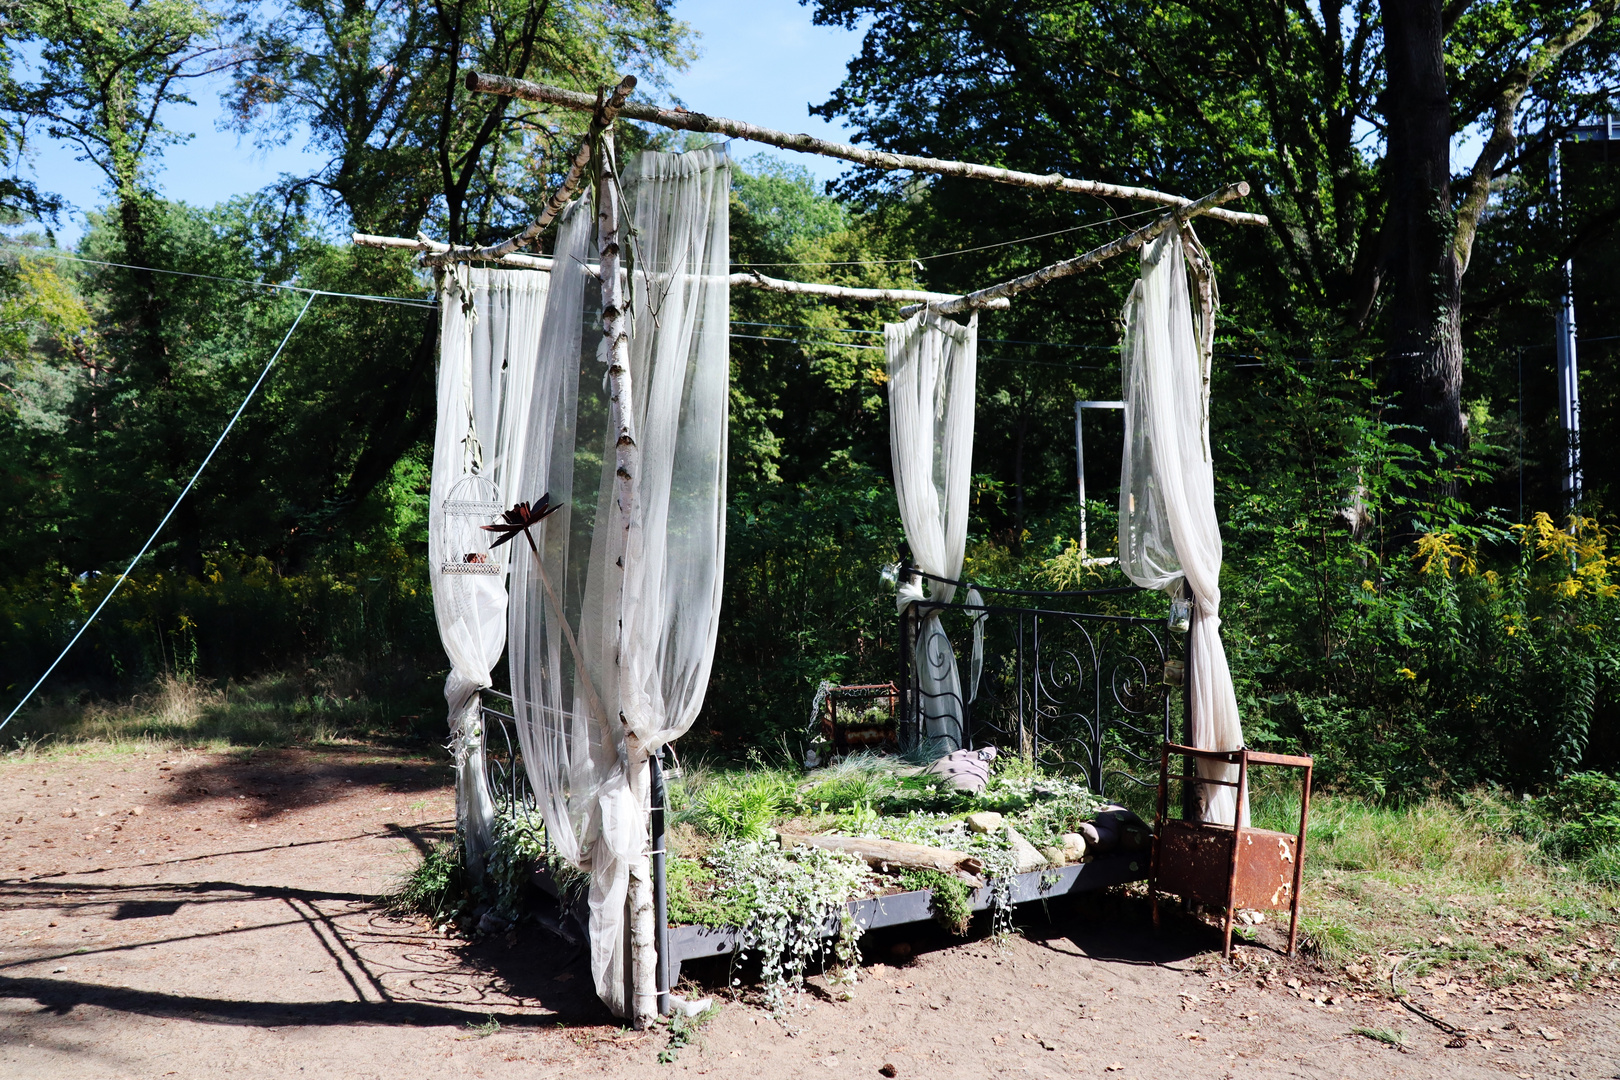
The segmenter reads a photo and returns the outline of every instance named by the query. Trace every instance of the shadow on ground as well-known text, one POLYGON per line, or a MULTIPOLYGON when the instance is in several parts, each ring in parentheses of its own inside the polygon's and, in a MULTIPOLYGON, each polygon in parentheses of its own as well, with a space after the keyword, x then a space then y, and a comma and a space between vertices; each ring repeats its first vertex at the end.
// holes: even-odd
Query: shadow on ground
POLYGON ((186 765, 159 767, 168 779, 160 801, 180 809, 212 799, 237 798, 246 820, 263 820, 286 811, 310 808, 342 798, 360 788, 387 791, 409 798, 440 790, 453 781, 453 771, 446 763, 426 760, 419 754, 389 748, 312 747, 295 749, 242 751, 186 765))

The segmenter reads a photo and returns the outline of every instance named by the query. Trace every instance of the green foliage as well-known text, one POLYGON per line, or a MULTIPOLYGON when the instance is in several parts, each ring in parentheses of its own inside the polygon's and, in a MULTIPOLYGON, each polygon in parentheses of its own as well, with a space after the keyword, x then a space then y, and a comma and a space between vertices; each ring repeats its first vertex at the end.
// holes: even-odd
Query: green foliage
POLYGON ((1576 859, 1597 856, 1601 858, 1600 874, 1607 877, 1616 849, 1620 849, 1620 779, 1600 773, 1582 772, 1565 776, 1535 803, 1537 813, 1548 829, 1542 840, 1543 847, 1556 856, 1576 859))
POLYGON ((427 916, 436 925, 452 922, 471 905, 463 863, 463 854, 460 841, 444 841, 430 848, 406 877, 398 890, 390 899, 390 908, 397 912, 427 916))
POLYGON ((930 909, 935 921, 954 934, 965 937, 969 929, 972 915, 971 892, 967 884, 958 877, 935 870, 906 871, 901 877, 901 883, 906 890, 932 890, 930 909))
POLYGON ((793 805, 795 793, 789 775, 772 770, 755 770, 742 773, 726 773, 692 791, 681 810, 675 816, 675 823, 688 822, 710 836, 723 839, 761 840, 784 811, 793 805))
MULTIPOLYGON (((548 844, 542 815, 535 809, 520 807, 514 814, 503 811, 496 813, 481 892, 488 896, 494 914, 514 922, 523 912, 523 898, 533 872, 539 865, 560 861, 553 858, 548 844)), ((565 885, 568 877, 578 876, 578 870, 571 874, 563 873, 559 885, 565 885)))
MULTIPOLYGON (((335 654, 385 670, 419 655, 428 671, 440 668, 423 565, 403 549, 379 550, 366 562, 308 567, 302 574, 279 575, 267 558, 209 562, 207 576, 201 580, 162 570, 133 573, 60 668, 65 682, 109 688, 124 683, 144 683, 166 674, 222 680, 278 667, 314 665, 335 654)), ((0 582, 0 607, 8 616, 0 625, 0 656, 11 673, 41 670, 114 583, 110 574, 88 581, 64 580, 58 573, 38 572, 19 581, 0 582)))
POLYGON ((832 957, 852 974, 858 960, 859 925, 844 915, 844 905, 869 887, 870 874, 863 862, 851 855, 814 848, 781 849, 778 845, 744 841, 723 841, 708 856, 715 874, 715 901, 727 910, 748 912, 745 920, 737 923, 750 943, 747 951, 760 957, 766 1004, 777 1013, 787 1008, 788 995, 801 989, 809 964, 828 956, 828 941, 822 931, 830 919, 838 922, 840 932, 832 941, 832 957))
POLYGON ((666 901, 670 920, 673 925, 739 926, 747 921, 748 911, 739 903, 729 903, 715 899, 717 884, 713 871, 699 860, 672 853, 666 861, 666 901))
POLYGON ((660 0, 629 0, 609 5, 563 0, 540 4, 517 0, 437 0, 416 4, 361 3, 337 18, 322 0, 299 0, 267 6, 242 0, 235 5, 242 56, 228 104, 240 130, 269 147, 307 124, 313 145, 328 155, 328 163, 312 177, 287 178, 282 185, 291 195, 311 185, 336 203, 357 228, 406 237, 421 228, 455 242, 494 240, 520 230, 556 184, 589 117, 573 113, 550 114, 544 127, 519 114, 509 97, 470 92, 463 83, 466 70, 479 70, 591 90, 633 71, 654 84, 691 58, 690 31, 660 0))
POLYGON ((719 1004, 712 1004, 707 1008, 694 1016, 678 1010, 669 1020, 669 1036, 666 1046, 659 1051, 658 1060, 660 1064, 673 1064, 677 1059, 680 1051, 693 1042, 704 1026, 719 1013, 719 1004))
POLYGON ((39 48, 39 81, 19 87, 17 97, 5 104, 26 116, 43 118, 48 135, 71 143, 104 172, 117 197, 125 203, 144 195, 148 159, 160 153, 163 146, 183 140, 163 124, 164 106, 192 103, 184 89, 223 58, 224 44, 214 36, 222 19, 197 0, 159 0, 149 3, 114 0, 31 0, 15 6, 20 17, 10 31, 39 48))

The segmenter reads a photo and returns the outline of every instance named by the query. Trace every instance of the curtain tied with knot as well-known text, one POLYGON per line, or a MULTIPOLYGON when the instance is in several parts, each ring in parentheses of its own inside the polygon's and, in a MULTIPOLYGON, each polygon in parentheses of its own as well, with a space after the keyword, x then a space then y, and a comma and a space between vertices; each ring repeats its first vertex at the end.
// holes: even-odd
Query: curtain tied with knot
MULTIPOLYGON (((891 456, 899 511, 915 568, 937 577, 959 580, 964 565, 975 414, 977 314, 965 326, 926 308, 903 323, 884 326, 889 388, 891 456)), ((937 609, 924 611, 915 642, 916 698, 922 748, 936 758, 965 746, 964 701, 955 655, 937 609)), ((924 599, 947 603, 955 596, 955 585, 911 579, 899 582, 897 605, 901 612, 924 599)), ((970 699, 976 692, 982 660, 982 616, 974 621, 975 636, 970 699)), ((975 589, 965 597, 970 605, 982 602, 975 589)))
POLYGON ((479 528, 495 520, 512 497, 509 488, 521 468, 522 439, 551 276, 527 271, 460 268, 447 272, 440 281, 440 361, 437 376, 437 422, 430 485, 429 542, 430 578, 437 625, 451 668, 445 687, 456 776, 458 830, 464 846, 468 871, 476 879, 482 875, 494 814, 485 776, 480 691, 491 685, 491 672, 506 646, 508 546, 489 550, 490 536, 479 528))
MULTIPOLYGON (((1125 430, 1119 509, 1119 566, 1136 585, 1176 595, 1185 580, 1195 600, 1189 643, 1192 744, 1201 749, 1241 749, 1243 737, 1233 683, 1219 632, 1221 540, 1216 512, 1208 429, 1208 350, 1199 343, 1212 341, 1212 327, 1195 328, 1183 236, 1172 229, 1142 249, 1140 274, 1124 310, 1125 332, 1121 353, 1125 430)), ((1203 821, 1232 824, 1237 816, 1235 788, 1201 783, 1196 796, 1203 821)), ((1237 766, 1199 762, 1198 775, 1211 780, 1236 781, 1237 766)))
POLYGON ((626 910, 632 872, 643 873, 648 851, 647 758, 690 728, 704 701, 717 635, 723 573, 729 385, 729 161, 722 151, 705 149, 683 154, 643 152, 621 170, 626 214, 619 233, 629 289, 630 423, 639 455, 627 531, 615 495, 616 446, 608 402, 608 343, 603 334, 595 207, 607 194, 575 201, 561 216, 552 286, 526 438, 521 498, 537 501, 546 492, 557 510, 532 529, 538 560, 525 549, 513 564, 510 669, 523 760, 552 844, 561 858, 589 874, 590 959, 597 994, 618 1016, 631 1016, 635 997, 651 987, 626 983, 626 910))

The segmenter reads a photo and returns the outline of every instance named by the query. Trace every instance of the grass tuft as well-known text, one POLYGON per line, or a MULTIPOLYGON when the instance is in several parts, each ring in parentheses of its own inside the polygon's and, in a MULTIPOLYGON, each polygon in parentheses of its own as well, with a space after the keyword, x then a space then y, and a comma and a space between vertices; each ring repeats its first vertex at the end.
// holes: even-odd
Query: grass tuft
POLYGON ((468 903, 469 894, 460 856, 459 841, 452 840, 441 843, 431 848, 404 878, 398 889, 389 899, 389 909, 395 913, 427 916, 436 926, 455 918, 468 903))
POLYGON ((1353 1027, 1351 1033, 1379 1042, 1397 1049, 1405 1049, 1407 1045, 1403 1033, 1392 1029, 1380 1028, 1353 1027))

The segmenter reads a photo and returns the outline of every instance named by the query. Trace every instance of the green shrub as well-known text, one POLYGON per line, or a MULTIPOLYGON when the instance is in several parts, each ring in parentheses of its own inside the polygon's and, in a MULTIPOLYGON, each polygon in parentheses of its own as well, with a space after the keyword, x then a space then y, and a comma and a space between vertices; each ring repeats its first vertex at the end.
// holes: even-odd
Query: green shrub
POLYGON ((1566 858, 1582 858, 1606 849, 1620 848, 1620 780, 1598 772, 1580 772, 1564 777, 1537 801, 1537 808, 1548 829, 1541 843, 1549 853, 1566 858))
POLYGON ((390 899, 389 908, 395 912, 427 916, 436 925, 452 921, 472 904, 464 869, 461 842, 457 839, 435 845, 423 854, 421 861, 410 871, 398 890, 390 899))
POLYGON ((790 775, 772 770, 758 769, 746 772, 723 773, 694 790, 687 788, 689 804, 676 815, 677 821, 689 823, 709 836, 722 839, 758 840, 764 837, 782 812, 795 805, 796 792, 790 775))

